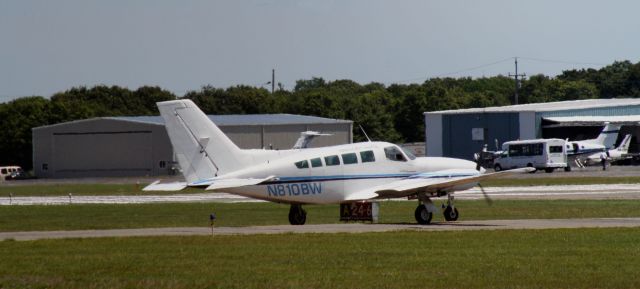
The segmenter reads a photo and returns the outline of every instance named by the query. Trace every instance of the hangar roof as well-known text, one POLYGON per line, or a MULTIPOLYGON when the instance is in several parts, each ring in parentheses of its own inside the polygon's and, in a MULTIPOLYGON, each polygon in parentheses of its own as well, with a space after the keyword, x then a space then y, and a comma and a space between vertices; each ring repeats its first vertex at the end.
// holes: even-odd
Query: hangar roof
MULTIPOLYGON (((246 115, 206 115, 215 123, 221 126, 274 125, 297 124, 333 124, 337 123, 348 124, 354 122, 350 120, 333 119, 311 116, 288 114, 250 114, 246 115)), ((151 124, 164 125, 164 119, 160 116, 124 116, 122 117, 101 117, 89 119, 85 119, 49 125, 33 128, 37 129, 77 122, 83 122, 95 119, 109 119, 133 122, 139 122, 151 124)))
POLYGON ((619 124, 624 125, 638 125, 640 122, 640 115, 624 115, 620 116, 576 116, 554 117, 544 117, 543 120, 551 123, 544 125, 544 127, 586 126, 600 126, 607 122, 619 124))
POLYGON ((429 112, 425 112, 425 114, 448 114, 471 113, 500 112, 519 112, 524 111, 543 112, 548 111, 571 110, 597 108, 636 105, 640 105, 640 99, 628 98, 621 98, 617 99, 593 99, 540 103, 514 105, 497 107, 476 108, 453 110, 449 110, 429 112))
MULTIPOLYGON (((333 119, 311 116, 288 114, 254 114, 242 115, 236 114, 234 115, 207 115, 212 121, 218 125, 226 126, 239 125, 267 125, 290 124, 320 124, 343 123, 353 123, 349 120, 333 119)), ((159 124, 164 125, 164 119, 159 116, 134 116, 132 117, 111 117, 112 119, 159 124)))

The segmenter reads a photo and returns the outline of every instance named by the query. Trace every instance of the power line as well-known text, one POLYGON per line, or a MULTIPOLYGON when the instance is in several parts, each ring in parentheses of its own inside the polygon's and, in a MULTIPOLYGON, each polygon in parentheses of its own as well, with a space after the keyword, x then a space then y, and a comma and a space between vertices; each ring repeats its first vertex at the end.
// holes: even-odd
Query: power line
POLYGON ((387 82, 384 84, 402 83, 407 82, 411 82, 419 80, 426 80, 426 79, 442 77, 476 70, 487 67, 502 63, 510 60, 515 58, 513 57, 509 57, 500 60, 472 67, 460 70, 449 72, 431 76, 429 77, 422 77, 397 81, 387 82))
POLYGON ((569 64, 576 65, 594 65, 601 66, 610 65, 608 64, 601 63, 587 62, 578 62, 559 60, 554 60, 537 58, 525 57, 518 57, 521 59, 533 61, 551 63, 569 64))
POLYGON ((490 63, 477 66, 466 69, 461 70, 442 74, 436 75, 432 77, 440 77, 452 75, 457 74, 464 72, 468 72, 495 65, 509 60, 514 59, 514 57, 509 57, 504 59, 490 63))

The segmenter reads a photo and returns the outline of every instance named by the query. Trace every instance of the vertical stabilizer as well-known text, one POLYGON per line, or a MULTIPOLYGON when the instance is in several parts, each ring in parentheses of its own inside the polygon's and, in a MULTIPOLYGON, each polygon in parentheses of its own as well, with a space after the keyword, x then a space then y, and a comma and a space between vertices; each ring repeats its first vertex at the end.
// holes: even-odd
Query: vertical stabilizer
POLYGON ((156 103, 165 122, 165 126, 178 161, 182 169, 183 174, 188 183, 211 178, 240 169, 245 164, 246 159, 242 151, 189 99, 156 103))
POLYGON ((606 149, 613 148, 617 139, 619 131, 620 131, 621 125, 615 124, 606 123, 605 127, 603 129, 596 139, 593 140, 592 143, 599 144, 603 145, 606 149))
POLYGON ((616 149, 619 152, 623 154, 627 154, 629 149, 630 143, 632 136, 631 134, 626 134, 625 137, 616 149))

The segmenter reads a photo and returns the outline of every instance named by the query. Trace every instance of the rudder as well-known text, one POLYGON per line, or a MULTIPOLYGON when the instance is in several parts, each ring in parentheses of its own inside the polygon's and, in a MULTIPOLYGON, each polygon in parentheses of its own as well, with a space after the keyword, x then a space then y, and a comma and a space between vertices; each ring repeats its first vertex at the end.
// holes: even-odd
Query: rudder
POLYGON ((241 168, 245 163, 242 151, 189 99, 160 102, 157 105, 165 122, 165 126, 175 153, 177 160, 181 167, 185 179, 190 183, 215 177, 241 168))

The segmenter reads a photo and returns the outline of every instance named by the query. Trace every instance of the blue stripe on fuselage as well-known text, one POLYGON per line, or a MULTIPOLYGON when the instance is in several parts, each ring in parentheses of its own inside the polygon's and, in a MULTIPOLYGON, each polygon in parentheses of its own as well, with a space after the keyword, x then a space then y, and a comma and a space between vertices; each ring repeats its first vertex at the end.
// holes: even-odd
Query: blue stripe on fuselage
POLYGON ((281 177, 276 180, 263 183, 261 185, 288 183, 319 182, 329 181, 350 180, 372 179, 393 178, 443 178, 460 177, 473 176, 476 174, 452 173, 446 173, 442 174, 434 173, 426 173, 422 174, 383 174, 361 175, 341 175, 319 176, 288 177, 281 177))

